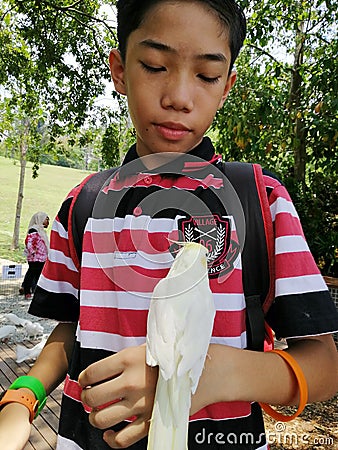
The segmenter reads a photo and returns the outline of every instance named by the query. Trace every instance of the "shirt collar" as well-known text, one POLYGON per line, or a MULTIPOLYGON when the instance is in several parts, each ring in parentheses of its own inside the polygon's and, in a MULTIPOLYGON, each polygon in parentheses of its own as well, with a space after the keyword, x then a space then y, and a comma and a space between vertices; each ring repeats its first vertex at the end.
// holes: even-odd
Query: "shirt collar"
POLYGON ((180 156, 173 161, 165 164, 154 170, 148 170, 142 162, 142 158, 139 158, 136 149, 136 143, 130 148, 125 157, 120 172, 120 176, 139 172, 168 174, 172 173, 176 174, 180 173, 184 175, 193 172, 199 171, 209 165, 221 160, 220 156, 215 154, 215 150, 209 137, 204 137, 201 142, 193 149, 187 153, 180 154, 180 156))

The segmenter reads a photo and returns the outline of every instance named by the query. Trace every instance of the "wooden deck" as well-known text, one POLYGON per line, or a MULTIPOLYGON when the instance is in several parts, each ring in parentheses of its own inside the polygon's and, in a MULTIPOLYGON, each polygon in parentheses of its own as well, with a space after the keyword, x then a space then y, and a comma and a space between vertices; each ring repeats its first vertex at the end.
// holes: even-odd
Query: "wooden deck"
MULTIPOLYGON (((24 450, 48 450, 56 448, 56 435, 58 426, 62 389, 62 385, 48 397, 46 405, 39 416, 34 420, 29 443, 25 446, 24 450)), ((19 376, 26 375, 29 369, 31 361, 23 362, 19 364, 15 362, 15 344, 0 342, 0 392, 8 388, 13 381, 19 376)), ((25 345, 31 347, 38 342, 25 342, 21 345, 25 345)))

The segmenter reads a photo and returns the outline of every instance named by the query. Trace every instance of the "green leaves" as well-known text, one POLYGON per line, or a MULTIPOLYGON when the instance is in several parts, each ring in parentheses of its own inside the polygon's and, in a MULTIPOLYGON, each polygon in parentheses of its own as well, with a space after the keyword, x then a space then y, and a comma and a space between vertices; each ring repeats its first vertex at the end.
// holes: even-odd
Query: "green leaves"
POLYGON ((338 132, 338 57, 337 19, 338 1, 327 2, 319 0, 315 2, 287 0, 248 2, 248 39, 237 63, 238 79, 226 103, 214 122, 214 128, 219 134, 218 149, 226 158, 257 162, 274 171, 288 183, 302 217, 306 234, 316 258, 324 255, 315 236, 320 232, 329 237, 336 231, 331 211, 337 211, 337 205, 331 201, 330 205, 322 201, 318 203, 318 198, 323 198, 324 192, 315 180, 318 173, 325 175, 325 192, 330 192, 328 180, 338 180, 337 150, 338 132), (323 209, 311 226, 308 217, 308 210, 303 207, 304 201, 318 209, 319 204, 323 209), (310 191, 310 198, 304 195, 310 191))
POLYGON ((65 127, 69 123, 78 127, 83 124, 89 112, 88 110, 94 98, 103 93, 105 88, 104 81, 110 78, 107 61, 110 47, 115 44, 114 29, 101 18, 100 8, 104 1, 83 0, 78 2, 39 0, 3 0, 0 7, 0 42, 3 58, 0 64, 0 82, 6 89, 19 86, 25 95, 30 90, 39 93, 39 97, 45 105, 53 122, 60 121, 65 127))

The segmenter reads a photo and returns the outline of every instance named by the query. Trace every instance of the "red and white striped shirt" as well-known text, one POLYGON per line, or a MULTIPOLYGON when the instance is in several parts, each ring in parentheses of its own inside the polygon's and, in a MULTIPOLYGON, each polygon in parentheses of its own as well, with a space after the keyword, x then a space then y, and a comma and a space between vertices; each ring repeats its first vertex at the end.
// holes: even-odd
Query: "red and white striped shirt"
MULTIPOLYGON (((192 240, 196 235, 211 245, 210 249, 215 258, 210 264, 210 286, 215 300, 216 314, 211 342, 241 348, 246 348, 245 300, 242 279, 241 253, 236 248, 237 237, 235 221, 216 202, 217 192, 225 187, 214 175, 200 178, 189 172, 183 176, 164 177, 150 171, 131 177, 114 176, 100 195, 98 213, 88 219, 83 238, 82 260, 79 266, 69 241, 68 216, 70 203, 75 191, 70 193, 52 227, 50 255, 39 281, 39 288, 31 306, 31 312, 64 321, 78 321, 75 355, 65 384, 64 407, 61 415, 59 449, 86 449, 83 439, 83 419, 70 428, 66 422, 80 414, 87 414, 84 408, 80 409, 80 389, 76 381, 79 374, 90 363, 127 347, 144 344, 148 310, 152 292, 159 280, 165 277, 173 261, 169 243, 191 235, 192 240), (226 269, 226 256, 222 257, 224 239, 228 239, 227 253, 234 251, 230 269, 226 269), (208 212, 196 213, 196 196, 206 205, 208 212), (176 208, 169 203, 178 197, 176 208), (184 201, 189 214, 184 214, 184 201)), ((267 318, 277 335, 288 338, 333 332, 337 326, 333 318, 327 288, 312 257, 302 231, 297 213, 285 188, 279 181, 268 175, 264 175, 274 230, 275 248, 275 301, 267 318)), ((212 404, 191 417, 189 449, 201 448, 197 436, 221 433, 226 437, 235 432, 238 440, 242 432, 253 436, 249 445, 237 448, 265 449, 264 428, 258 405, 243 402, 212 404)), ((212 145, 207 138, 193 151, 200 159, 217 164, 212 145)), ((108 449, 100 438, 100 431, 91 427, 87 421, 89 439, 98 439, 94 449, 108 449)), ((133 160, 136 156, 133 148, 125 160, 133 160)), ((142 441, 131 448, 142 449, 146 444, 142 441)))

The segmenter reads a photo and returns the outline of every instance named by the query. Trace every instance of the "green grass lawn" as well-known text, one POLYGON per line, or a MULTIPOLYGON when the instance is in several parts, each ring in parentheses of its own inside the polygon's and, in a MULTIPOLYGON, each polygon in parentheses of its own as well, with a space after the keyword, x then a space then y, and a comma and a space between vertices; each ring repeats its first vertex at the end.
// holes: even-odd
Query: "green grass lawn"
POLYGON ((72 187, 79 183, 90 172, 56 166, 44 165, 39 169, 39 176, 35 179, 32 178, 31 164, 27 164, 22 212, 21 212, 20 235, 20 249, 16 251, 10 250, 14 227, 15 214, 19 179, 20 163, 11 159, 0 157, 0 258, 10 259, 16 262, 25 262, 25 258, 23 254, 23 244, 29 221, 32 215, 38 211, 45 211, 51 219, 51 223, 58 211, 61 204, 65 197, 72 187))

